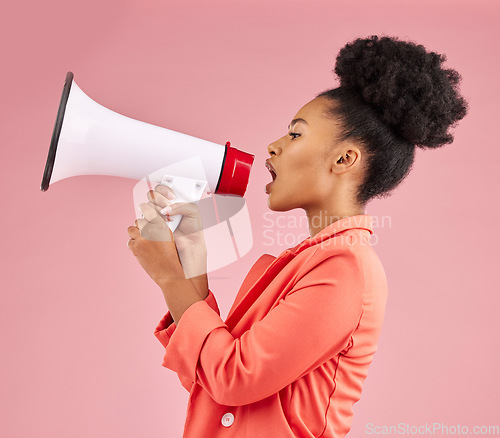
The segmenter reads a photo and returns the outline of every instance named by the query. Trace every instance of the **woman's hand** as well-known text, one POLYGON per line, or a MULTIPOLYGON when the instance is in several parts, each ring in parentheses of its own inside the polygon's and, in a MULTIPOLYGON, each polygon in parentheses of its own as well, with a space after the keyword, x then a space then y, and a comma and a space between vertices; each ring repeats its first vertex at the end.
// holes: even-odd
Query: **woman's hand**
POLYGON ((172 280, 185 279, 185 275, 180 262, 172 233, 167 224, 151 203, 143 203, 138 206, 143 213, 144 218, 135 221, 136 226, 130 226, 127 230, 131 238, 128 242, 127 245, 149 276, 161 287, 166 283, 172 280))
POLYGON ((160 216, 169 220, 171 216, 179 214, 183 216, 173 235, 179 254, 183 253, 194 248, 205 248, 205 243, 203 230, 203 226, 198 206, 193 203, 186 202, 172 203, 175 195, 172 189, 165 185, 159 184, 155 187, 154 191, 150 190, 147 194, 148 199, 152 205, 154 205, 160 216), (169 205, 172 210, 164 215, 160 211, 169 205))
POLYGON ((185 277, 192 280, 196 288, 200 294, 201 299, 205 299, 208 294, 207 257, 207 251, 204 238, 203 227, 198 206, 193 203, 178 203, 172 204, 172 200, 176 197, 173 191, 169 186, 158 184, 153 191, 149 191, 147 195, 150 202, 159 213, 162 218, 169 220, 171 215, 181 214, 183 216, 173 235, 181 264, 184 270, 185 277), (172 211, 164 216, 160 211, 167 206, 171 206, 172 211))
POLYGON ((199 211, 196 205, 188 203, 182 203, 172 204, 171 201, 175 196, 170 188, 164 185, 157 185, 154 191, 149 191, 147 195, 151 202, 139 205, 145 217, 135 221, 136 226, 128 229, 130 236, 141 245, 135 246, 136 242, 129 242, 128 247, 132 249, 139 262, 154 281, 161 286, 171 274, 178 275, 177 268, 183 269, 184 278, 189 279, 193 282, 202 300, 208 295, 207 258, 207 254, 199 211), (177 214, 185 213, 173 235, 166 221, 170 220, 170 215, 177 214), (180 266, 173 266, 164 260, 166 253, 169 260, 175 259, 180 262, 180 266), (173 210, 170 214, 164 215, 160 212, 166 205, 171 205, 173 210), (146 245, 145 239, 149 240, 152 245, 146 245), (133 248, 139 249, 135 253, 133 248), (139 251, 142 247, 144 251, 139 251))

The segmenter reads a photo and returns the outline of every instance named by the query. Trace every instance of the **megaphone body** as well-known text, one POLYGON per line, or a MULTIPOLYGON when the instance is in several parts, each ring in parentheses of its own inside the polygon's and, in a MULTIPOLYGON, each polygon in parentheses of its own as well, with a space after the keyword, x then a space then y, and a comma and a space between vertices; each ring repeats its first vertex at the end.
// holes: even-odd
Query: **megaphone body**
POLYGON ((115 112, 93 101, 74 82, 72 72, 68 72, 66 78, 54 128, 41 186, 41 191, 46 191, 50 184, 72 176, 83 175, 109 175, 130 178, 139 180, 148 177, 151 182, 162 183, 165 179, 165 168, 168 168, 168 175, 197 180, 205 180, 207 191, 217 194, 238 196, 242 197, 245 193, 254 156, 231 147, 229 142, 222 145, 130 118, 115 112), (200 162, 201 166, 190 165, 195 157, 200 162))

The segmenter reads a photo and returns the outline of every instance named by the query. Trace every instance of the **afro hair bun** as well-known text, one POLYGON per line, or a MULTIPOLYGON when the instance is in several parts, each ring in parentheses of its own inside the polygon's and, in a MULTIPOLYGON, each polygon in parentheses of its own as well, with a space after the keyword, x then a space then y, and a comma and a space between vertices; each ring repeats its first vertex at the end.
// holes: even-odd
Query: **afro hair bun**
POLYGON ((381 121, 390 126, 399 136, 415 145, 422 147, 434 148, 453 142, 453 136, 447 132, 448 128, 454 125, 467 114, 468 104, 457 90, 461 77, 458 72, 452 69, 444 69, 440 66, 446 59, 445 55, 426 51, 425 47, 411 42, 400 41, 395 37, 373 35, 367 38, 359 38, 345 45, 340 51, 337 57, 334 72, 339 78, 341 87, 351 87, 360 92, 363 100, 379 110, 381 121))

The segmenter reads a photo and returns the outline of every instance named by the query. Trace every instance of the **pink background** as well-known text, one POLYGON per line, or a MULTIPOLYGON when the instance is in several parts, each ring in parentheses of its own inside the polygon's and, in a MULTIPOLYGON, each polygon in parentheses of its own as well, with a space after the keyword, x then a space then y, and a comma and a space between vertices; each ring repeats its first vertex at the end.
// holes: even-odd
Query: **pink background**
POLYGON ((295 240, 272 245, 264 237, 268 217, 305 218, 302 210, 269 214, 264 187, 271 179, 264 165, 268 144, 286 133, 287 125, 298 110, 319 92, 337 85, 332 71, 337 51, 352 38, 384 33, 413 40, 448 56, 447 65, 462 73, 462 91, 470 103, 470 113, 454 130, 455 142, 435 151, 418 151, 412 173, 390 198, 369 203, 366 213, 377 217, 390 216, 390 225, 375 227, 374 246, 386 269, 390 289, 386 317, 378 349, 360 402, 355 405, 352 437, 366 436, 366 423, 381 425, 438 423, 469 426, 499 424, 498 311, 500 304, 498 281, 500 149, 497 141, 499 74, 498 39, 499 5, 493 1, 378 0, 336 1, 96 1, 74 2, 50 0, 7 3, 1 15, 0 38, 2 42, 1 96, 2 204, 1 346, 2 352, 0 437, 181 437, 188 395, 173 372, 162 367, 163 349, 152 332, 167 309, 159 288, 153 283, 127 248, 127 229, 136 218, 131 196, 135 180, 105 176, 79 176, 56 183, 44 194, 39 189, 66 71, 72 70, 81 89, 98 103, 124 115, 222 144, 229 139, 234 147, 256 154, 246 198, 252 222, 254 246, 241 260, 210 274, 210 283, 225 318, 244 276, 261 253, 277 254, 305 238, 309 230, 304 220, 288 230, 274 225, 273 230, 295 236, 295 240))

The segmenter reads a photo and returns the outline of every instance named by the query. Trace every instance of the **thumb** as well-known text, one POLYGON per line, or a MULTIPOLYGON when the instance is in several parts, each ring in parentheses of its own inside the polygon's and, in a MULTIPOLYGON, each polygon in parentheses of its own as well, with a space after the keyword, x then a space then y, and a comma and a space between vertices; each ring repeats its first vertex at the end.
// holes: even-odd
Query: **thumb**
POLYGON ((199 216, 199 210, 198 206, 193 203, 185 202, 180 202, 178 203, 173 203, 167 206, 160 211, 163 215, 167 214, 171 216, 182 214, 181 215, 189 217, 195 217, 199 216))
POLYGON ((160 224, 164 223, 164 222, 156 210, 156 208, 152 205, 151 201, 147 203, 141 203, 139 206, 139 210, 143 213, 144 219, 150 223, 155 224, 160 224))

